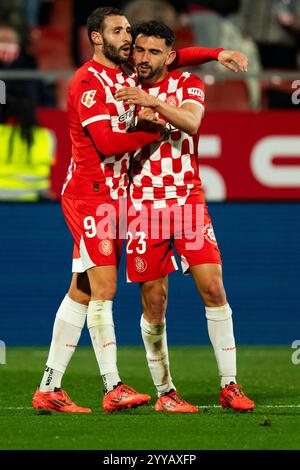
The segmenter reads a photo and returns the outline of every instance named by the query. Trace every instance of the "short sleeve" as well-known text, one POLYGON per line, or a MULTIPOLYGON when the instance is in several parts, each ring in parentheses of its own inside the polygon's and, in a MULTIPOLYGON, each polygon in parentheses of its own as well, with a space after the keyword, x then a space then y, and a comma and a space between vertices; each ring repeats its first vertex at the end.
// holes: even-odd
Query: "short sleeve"
POLYGON ((89 81, 82 80, 77 90, 75 101, 77 110, 82 126, 85 127, 89 124, 97 121, 106 120, 110 120, 110 114, 106 104, 106 96, 104 88, 94 80, 89 81))
POLYGON ((183 86, 183 95, 181 104, 189 102, 194 103, 205 109, 205 88, 204 84, 201 79, 200 79, 194 75, 192 75, 185 79, 183 86))

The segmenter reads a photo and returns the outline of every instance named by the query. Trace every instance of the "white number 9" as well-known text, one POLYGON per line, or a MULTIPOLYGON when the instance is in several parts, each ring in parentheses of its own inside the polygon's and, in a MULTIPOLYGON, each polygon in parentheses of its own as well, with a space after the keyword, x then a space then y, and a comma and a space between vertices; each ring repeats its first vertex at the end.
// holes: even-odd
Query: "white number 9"
POLYGON ((92 216, 87 216, 84 220, 83 222, 84 224, 85 233, 88 238, 93 238, 95 235, 96 237, 97 232, 95 220, 92 216))

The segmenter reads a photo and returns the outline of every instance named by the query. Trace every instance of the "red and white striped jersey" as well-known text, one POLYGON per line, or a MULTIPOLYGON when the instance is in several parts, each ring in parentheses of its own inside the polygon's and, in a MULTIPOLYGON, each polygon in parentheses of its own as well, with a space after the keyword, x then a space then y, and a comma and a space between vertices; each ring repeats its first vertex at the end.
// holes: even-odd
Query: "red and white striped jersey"
MULTIPOLYGON (((132 199, 137 203, 147 200, 162 200, 176 198, 183 204, 189 194, 200 189, 201 183, 198 160, 198 149, 199 135, 191 136, 184 132, 174 128, 171 124, 167 124, 168 133, 166 139, 162 142, 147 145, 135 152, 131 173, 132 181, 130 189, 132 199)), ((198 77, 189 73, 173 71, 169 73, 163 81, 152 85, 142 85, 145 91, 174 106, 179 106, 188 102, 195 103, 204 109, 204 84, 198 77)))
POLYGON ((68 115, 72 145, 72 159, 62 192, 65 196, 82 199, 104 195, 116 199, 126 195, 128 185, 129 153, 105 157, 98 152, 86 130, 87 126, 93 122, 105 120, 110 121, 112 131, 121 133, 126 132, 134 123, 134 115, 135 107, 126 105, 115 100, 114 95, 117 90, 125 86, 137 86, 137 76, 135 68, 130 64, 122 65, 122 69, 115 69, 107 67, 91 59, 83 65, 75 74, 71 82, 68 97, 68 115))

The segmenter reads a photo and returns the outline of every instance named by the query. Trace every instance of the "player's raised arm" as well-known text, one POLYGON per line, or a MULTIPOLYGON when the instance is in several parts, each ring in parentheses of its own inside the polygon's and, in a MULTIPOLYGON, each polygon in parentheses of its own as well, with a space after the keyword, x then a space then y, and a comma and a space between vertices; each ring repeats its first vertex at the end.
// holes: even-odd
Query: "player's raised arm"
POLYGON ((247 72, 248 64, 248 59, 246 55, 239 51, 233 50, 225 50, 222 48, 213 49, 204 47, 189 47, 187 48, 179 49, 176 53, 176 57, 173 63, 169 65, 169 70, 173 70, 185 66, 189 66, 200 65, 215 60, 233 72, 239 72, 237 71, 247 72))

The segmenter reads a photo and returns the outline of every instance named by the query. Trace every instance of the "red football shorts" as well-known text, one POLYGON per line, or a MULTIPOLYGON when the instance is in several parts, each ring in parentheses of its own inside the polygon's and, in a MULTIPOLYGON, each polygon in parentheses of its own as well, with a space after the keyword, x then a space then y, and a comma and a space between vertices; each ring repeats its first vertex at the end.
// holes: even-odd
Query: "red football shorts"
POLYGON ((144 201, 141 206, 133 205, 131 198, 128 198, 128 221, 126 255, 127 263, 127 277, 129 282, 143 282, 158 279, 178 269, 173 250, 175 249, 180 257, 183 273, 188 275, 190 267, 202 264, 222 264, 219 250, 206 204, 202 193, 188 197, 184 205, 179 205, 177 199, 172 199, 161 201, 144 201))
POLYGON ((105 266, 112 265, 118 267, 120 260, 124 235, 126 228, 124 223, 127 205, 126 198, 115 201, 111 200, 84 200, 72 199, 62 195, 62 208, 65 219, 74 239, 73 259, 72 272, 83 272, 92 267, 97 266, 105 266))

